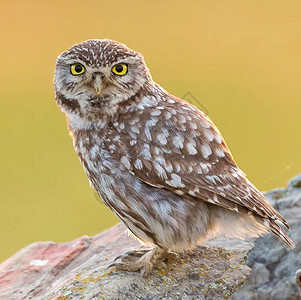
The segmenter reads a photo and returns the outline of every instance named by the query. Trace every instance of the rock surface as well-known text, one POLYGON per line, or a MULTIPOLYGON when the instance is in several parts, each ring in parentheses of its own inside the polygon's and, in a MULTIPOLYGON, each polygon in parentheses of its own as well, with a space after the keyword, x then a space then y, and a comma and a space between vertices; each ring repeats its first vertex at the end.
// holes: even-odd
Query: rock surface
POLYGON ((21 250, 0 266, 0 299, 136 299, 223 299, 229 297, 243 282, 251 270, 245 264, 246 256, 253 244, 249 242, 221 239, 213 241, 206 247, 199 247, 197 251, 190 254, 183 255, 181 263, 170 265, 168 270, 157 270, 147 278, 143 278, 140 273, 129 273, 125 272, 115 273, 106 271, 107 266, 112 263, 116 256, 130 250, 139 248, 140 244, 135 240, 127 236, 125 228, 121 223, 94 237, 83 237, 71 242, 60 244, 46 242, 33 244, 21 250))
MULTIPOLYGON (((246 281, 242 288, 231 297, 232 300, 239 300, 243 299, 248 300, 266 300, 301 299, 300 291, 296 281, 300 279, 300 289, 301 287, 301 278, 297 276, 298 269, 301 269, 301 174, 290 181, 286 189, 276 189, 266 194, 267 197, 274 207, 282 213, 288 221, 291 227, 290 237, 292 238, 296 246, 295 250, 291 250, 283 244, 278 241, 273 235, 267 235, 257 240, 254 247, 248 256, 247 264, 252 270, 250 276, 246 281)), ((299 270, 299 276, 301 275, 299 270)))
POLYGON ((117 225, 93 237, 82 237, 71 242, 60 244, 49 242, 39 242, 28 246, 0 265, 0 299, 12 300, 17 299, 137 299, 224 299, 230 298, 235 300, 240 299, 300 299, 300 294, 296 280, 296 272, 301 266, 301 175, 292 180, 286 189, 278 189, 267 194, 271 202, 285 215, 292 227, 292 237, 296 244, 296 248, 293 252, 270 234, 256 241, 254 249, 250 251, 254 245, 252 241, 243 241, 231 239, 219 239, 209 242, 206 247, 199 247, 192 253, 183 254, 180 262, 169 265, 167 270, 155 270, 148 278, 143 278, 139 273, 113 272, 107 271, 107 266, 112 263, 115 257, 127 251, 139 248, 139 243, 134 239, 128 237, 122 224, 117 225))

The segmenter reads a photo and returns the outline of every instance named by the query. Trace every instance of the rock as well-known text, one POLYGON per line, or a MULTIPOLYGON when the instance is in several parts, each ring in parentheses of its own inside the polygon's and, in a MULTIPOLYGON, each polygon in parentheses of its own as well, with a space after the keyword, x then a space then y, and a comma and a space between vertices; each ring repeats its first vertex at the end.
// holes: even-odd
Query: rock
POLYGON ((247 264, 252 270, 249 277, 241 289, 234 294, 230 299, 234 300, 247 299, 257 300, 264 299, 278 300, 289 299, 300 299, 300 291, 297 284, 299 279, 301 284, 301 269, 298 274, 296 272, 301 266, 301 184, 301 174, 289 181, 287 188, 283 189, 277 189, 266 194, 268 198, 273 204, 285 217, 288 221, 291 227, 290 237, 295 241, 296 248, 291 250, 279 241, 272 235, 267 235, 257 240, 254 247, 250 252, 248 256, 247 264), (268 275, 269 280, 266 280, 268 275))
POLYGON ((265 266, 266 265, 256 262, 253 267, 252 270, 253 273, 257 275, 255 276, 250 277, 250 282, 251 282, 253 286, 259 287, 263 285, 267 282, 269 281, 270 272, 269 271, 265 266))
POLYGON ((201 246, 191 253, 182 254, 180 262, 169 264, 167 270, 156 270, 145 279, 139 273, 119 272, 111 272, 106 269, 113 261, 115 257, 127 251, 142 247, 135 239, 128 237, 122 224, 117 225, 93 237, 85 236, 70 242, 59 244, 51 242, 41 242, 35 243, 21 250, 9 259, 0 265, 0 299, 16 300, 23 299, 58 299, 62 300, 73 299, 194 299, 244 299, 248 300, 261 299, 300 299, 299 283, 301 289, 301 270, 297 271, 301 266, 301 200, 300 175, 289 182, 288 188, 278 189, 268 193, 268 197, 279 210, 285 215, 292 227, 291 237, 296 242, 296 248, 293 252, 272 235, 268 235, 254 242, 220 238, 209 242, 206 246, 201 246))
POLYGON ((181 263, 170 265, 167 270, 157 270, 147 278, 143 278, 139 273, 119 272, 121 273, 108 272, 106 269, 116 256, 130 250, 139 248, 140 244, 134 239, 128 237, 122 224, 118 224, 110 229, 94 237, 83 237, 71 242, 60 244, 49 242, 35 243, 21 250, 0 266, 0 299, 7 299, 135 299, 223 299, 229 297, 235 290, 239 288, 250 272, 250 268, 245 265, 246 255, 253 246, 252 242, 220 239, 210 242, 207 247, 200 247, 191 254, 182 255, 181 263))
POLYGON ((0 266, 0 299, 7 299, 135 299, 222 299, 229 297, 235 290, 239 288, 251 270, 245 264, 246 256, 254 243, 229 239, 219 239, 212 241, 205 247, 200 247, 191 254, 182 255, 180 263, 170 265, 167 270, 157 270, 147 278, 143 278, 140 273, 108 272, 106 269, 116 256, 130 250, 139 248, 140 244, 134 239, 127 236, 125 226, 119 224, 94 237, 83 237, 71 242, 60 244, 49 242, 42 242, 33 244, 21 250, 0 266))
POLYGON ((301 174, 299 174, 288 182, 288 188, 299 188, 300 190, 301 186, 301 174))

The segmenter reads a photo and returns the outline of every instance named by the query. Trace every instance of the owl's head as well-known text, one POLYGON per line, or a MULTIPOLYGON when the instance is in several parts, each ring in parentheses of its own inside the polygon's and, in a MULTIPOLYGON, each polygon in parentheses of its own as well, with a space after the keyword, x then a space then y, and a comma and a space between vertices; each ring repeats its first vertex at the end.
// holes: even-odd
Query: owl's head
POLYGON ((101 40, 88 40, 73 46, 68 50, 62 53, 57 60, 54 81, 57 102, 65 113, 74 113, 76 109, 81 111, 81 115, 87 114, 98 107, 99 110, 104 109, 112 109, 111 105, 126 101, 139 92, 143 87, 152 82, 151 76, 147 67, 141 54, 130 49, 121 43, 106 39, 101 40))

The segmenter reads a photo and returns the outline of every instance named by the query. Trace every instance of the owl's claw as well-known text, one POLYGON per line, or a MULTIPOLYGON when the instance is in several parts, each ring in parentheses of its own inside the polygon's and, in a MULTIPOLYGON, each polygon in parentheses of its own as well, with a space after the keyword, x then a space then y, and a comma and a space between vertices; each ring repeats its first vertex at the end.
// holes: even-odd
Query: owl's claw
POLYGON ((149 249, 139 249, 141 250, 137 250, 129 251, 125 252, 125 253, 118 256, 114 259, 114 262, 120 259, 122 260, 126 260, 130 258, 130 257, 134 257, 138 258, 140 257, 149 251, 151 250, 149 249))
POLYGON ((134 251, 130 251, 126 253, 115 258, 114 263, 109 265, 108 269, 113 268, 117 271, 122 271, 135 272, 140 271, 143 277, 149 275, 154 268, 163 269, 161 268, 168 269, 166 261, 170 259, 170 254, 174 261, 174 253, 169 254, 166 250, 156 247, 152 249, 143 249, 134 251), (119 263, 115 262, 120 259, 119 263))
POLYGON ((116 266, 118 263, 113 263, 109 265, 106 269, 107 270, 108 270, 116 266))

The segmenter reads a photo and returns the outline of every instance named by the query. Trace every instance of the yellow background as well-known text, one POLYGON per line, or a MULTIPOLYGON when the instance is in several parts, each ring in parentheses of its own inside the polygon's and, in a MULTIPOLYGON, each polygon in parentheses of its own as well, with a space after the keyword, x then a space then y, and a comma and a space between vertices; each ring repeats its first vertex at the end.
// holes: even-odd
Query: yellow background
POLYGON ((117 218, 104 206, 97 202, 72 147, 71 139, 67 133, 64 116, 55 104, 52 83, 56 56, 75 43, 86 39, 107 37, 124 42, 130 47, 143 53, 155 80, 172 93, 181 97, 189 90, 206 108, 210 116, 222 132, 238 164, 260 189, 266 190, 285 185, 289 178, 301 171, 300 145, 301 87, 301 0, 264 1, 219 0, 201 1, 36 1, 0 1, 0 94, 1 108, 0 115, 1 167, 0 190, 0 261, 6 258, 20 248, 32 242, 42 240, 67 241, 84 234, 93 235, 117 222, 117 218))

